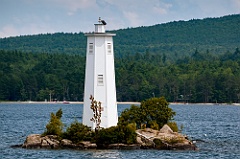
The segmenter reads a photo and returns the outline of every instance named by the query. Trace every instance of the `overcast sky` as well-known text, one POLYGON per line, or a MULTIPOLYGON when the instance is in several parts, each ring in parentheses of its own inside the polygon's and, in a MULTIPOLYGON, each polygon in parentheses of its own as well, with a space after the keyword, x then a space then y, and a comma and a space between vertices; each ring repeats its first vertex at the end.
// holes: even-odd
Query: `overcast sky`
POLYGON ((208 17, 218 17, 231 14, 240 14, 240 0, 0 0, 0 37, 4 37, 45 33, 66 32, 86 32, 94 30, 94 23, 97 23, 99 16, 107 22, 107 30, 111 30, 130 27, 149 26, 174 21, 196 19, 200 19, 208 17))

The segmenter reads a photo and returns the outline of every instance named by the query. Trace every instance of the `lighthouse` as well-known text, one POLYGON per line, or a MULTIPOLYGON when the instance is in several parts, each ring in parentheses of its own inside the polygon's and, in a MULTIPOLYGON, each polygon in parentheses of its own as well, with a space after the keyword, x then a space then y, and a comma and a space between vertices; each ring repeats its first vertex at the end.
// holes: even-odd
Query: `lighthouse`
POLYGON ((99 18, 98 24, 94 24, 95 26, 95 31, 91 33, 86 33, 85 35, 87 38, 86 61, 85 75, 84 98, 83 112, 83 116, 82 120, 83 124, 95 129, 96 126, 94 122, 90 120, 93 116, 93 112, 90 107, 91 103, 90 96, 92 95, 96 101, 101 102, 101 122, 100 127, 106 128, 117 125, 118 119, 117 107, 116 96, 115 73, 114 61, 113 38, 116 34, 108 33, 105 32, 105 27, 107 23, 99 18))

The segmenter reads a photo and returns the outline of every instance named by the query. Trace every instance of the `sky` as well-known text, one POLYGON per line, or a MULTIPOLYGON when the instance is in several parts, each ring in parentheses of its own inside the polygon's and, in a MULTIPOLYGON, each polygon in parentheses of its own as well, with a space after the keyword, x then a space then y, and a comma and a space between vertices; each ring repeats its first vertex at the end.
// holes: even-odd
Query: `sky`
POLYGON ((0 0, 0 38, 14 36, 27 35, 51 33, 61 32, 74 33, 94 31, 94 24, 98 23, 99 16, 107 22, 106 30, 113 30, 143 26, 152 26, 152 25, 165 23, 173 21, 197 19, 201 19, 211 17, 219 17, 232 14, 240 14, 240 0, 0 0))

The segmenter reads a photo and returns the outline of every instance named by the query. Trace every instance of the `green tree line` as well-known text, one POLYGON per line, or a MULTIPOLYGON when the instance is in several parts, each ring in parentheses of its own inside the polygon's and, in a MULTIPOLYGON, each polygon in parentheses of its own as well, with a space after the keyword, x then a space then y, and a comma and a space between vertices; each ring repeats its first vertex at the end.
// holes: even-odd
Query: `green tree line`
MULTIPOLYGON (((224 103, 239 102, 240 94, 240 52, 237 47, 234 52, 227 52, 221 55, 217 55, 207 50, 203 52, 196 50, 189 56, 185 56, 175 62, 171 62, 167 56, 155 54, 148 51, 142 54, 129 55, 121 58, 115 58, 116 83, 117 91, 117 101, 141 101, 153 97, 157 97, 164 96, 170 102, 213 102, 224 103)), ((85 60, 85 56, 64 54, 32 53, 26 53, 18 51, 10 51, 0 50, 0 101, 19 101, 34 100, 41 101, 46 100, 61 100, 82 101, 84 88, 85 60)))
POLYGON ((39 53, 41 54, 25 53, 14 51, 0 51, 0 100, 8 100, 13 101, 19 100, 23 101, 28 100, 38 100, 42 101, 46 99, 50 101, 50 95, 52 100, 72 100, 77 101, 82 100, 83 93, 85 65, 85 58, 75 55, 53 54, 39 53))

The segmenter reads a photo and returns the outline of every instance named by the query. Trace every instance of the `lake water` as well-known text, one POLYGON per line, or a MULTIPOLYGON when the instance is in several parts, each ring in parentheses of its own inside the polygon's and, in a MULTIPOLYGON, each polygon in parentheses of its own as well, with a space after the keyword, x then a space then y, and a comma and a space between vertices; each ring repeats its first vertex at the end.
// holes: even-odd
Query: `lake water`
MULTIPOLYGON (((55 112, 61 107, 63 111, 62 121, 68 126, 76 119, 81 122, 82 108, 82 104, 34 104, 5 104, 1 103, 0 106, 0 158, 27 158, 31 159, 48 158, 68 158, 95 159, 99 158, 126 159, 133 159, 172 158, 206 158, 210 159, 221 158, 231 159, 240 158, 240 106, 227 106, 187 105, 171 105, 171 107, 177 114, 175 120, 179 126, 182 125, 184 126, 182 133, 187 135, 194 140, 196 140, 199 151, 177 151, 155 150, 58 150, 32 149, 12 148, 9 146, 23 143, 27 135, 39 133, 43 133, 44 129, 50 118, 50 113, 55 112)), ((129 107, 129 105, 118 105, 119 114, 124 109, 129 107)))

